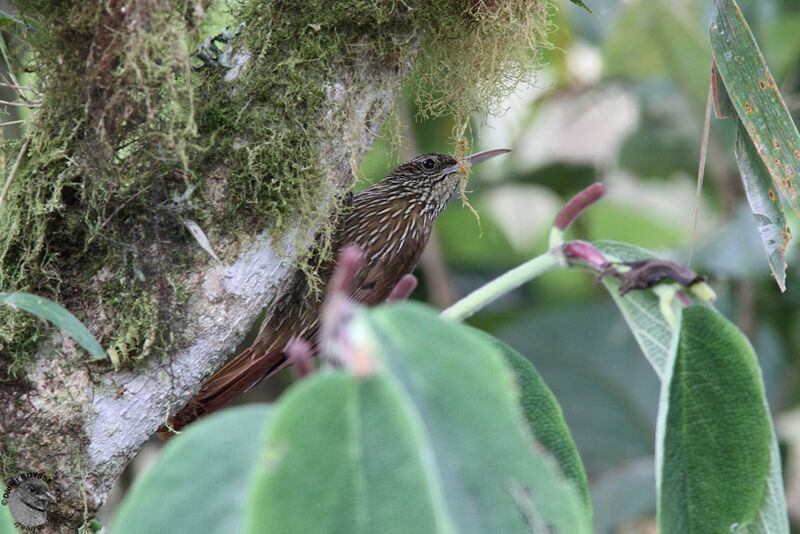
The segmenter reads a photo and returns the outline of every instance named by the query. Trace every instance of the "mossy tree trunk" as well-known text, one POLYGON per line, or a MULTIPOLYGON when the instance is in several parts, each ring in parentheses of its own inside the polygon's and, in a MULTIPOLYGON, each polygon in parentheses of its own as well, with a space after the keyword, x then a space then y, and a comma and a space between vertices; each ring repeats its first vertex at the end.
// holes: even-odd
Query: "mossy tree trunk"
POLYGON ((316 235, 328 236, 338 195, 349 186, 359 163, 385 119, 413 63, 418 64, 420 94, 430 95, 420 108, 427 115, 453 113, 462 125, 473 110, 485 110, 532 73, 545 29, 551 0, 478 1, 240 0, 230 17, 244 27, 223 54, 207 46, 205 67, 193 72, 190 48, 218 31, 200 25, 211 0, 104 0, 100 2, 18 1, 22 20, 33 22, 23 34, 25 69, 34 73, 38 105, 26 124, 24 140, 5 140, 6 162, 20 161, 17 169, 4 173, 0 206, 0 292, 26 291, 56 300, 80 318, 108 350, 123 360, 119 370, 108 361, 90 361, 74 341, 23 313, 0 309, 0 456, 5 479, 34 470, 52 478, 57 494, 57 512, 48 515, 48 530, 73 531, 92 518, 121 471, 158 426, 183 405, 238 344, 316 235), (201 227, 220 261, 211 258, 191 233, 201 227), (424 40, 425 55, 416 58, 424 40))
MULTIPOLYGON (((254 2, 240 7, 237 14, 247 24, 228 59, 192 74, 185 40, 198 35, 193 26, 202 2, 110 1, 105 6, 57 7, 41 1, 19 7, 53 27, 36 30, 32 57, 43 82, 42 103, 28 130, 30 141, 3 208, 5 222, 17 221, 20 233, 5 236, 3 291, 28 290, 60 301, 83 320, 103 343, 126 361, 118 371, 105 361, 91 363, 71 339, 9 312, 3 344, 3 374, 14 378, 2 382, 2 467, 5 478, 33 470, 50 475, 58 495, 57 512, 49 514, 48 529, 72 532, 92 517, 125 465, 160 424, 196 391, 204 378, 222 365, 292 269, 292 261, 334 211, 336 194, 351 183, 356 168, 388 114, 408 71, 420 39, 412 17, 398 8, 394 18, 369 20, 375 13, 324 13, 321 8, 295 9, 292 2, 254 2), (204 230, 221 262, 204 253, 185 227, 192 220, 204 230), (31 217, 24 213, 26 202, 40 212, 31 217)), ((6 145, 10 159, 22 144, 6 145)))

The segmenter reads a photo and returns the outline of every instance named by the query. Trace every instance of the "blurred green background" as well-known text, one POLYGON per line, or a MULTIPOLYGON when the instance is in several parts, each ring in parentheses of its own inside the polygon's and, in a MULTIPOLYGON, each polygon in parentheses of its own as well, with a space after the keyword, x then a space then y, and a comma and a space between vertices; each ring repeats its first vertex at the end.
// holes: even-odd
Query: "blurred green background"
MULTIPOLYGON (((473 117, 473 150, 510 147, 514 152, 477 167, 470 177, 469 200, 479 212, 482 235, 475 217, 455 198, 436 223, 435 233, 416 272, 421 282, 413 297, 443 308, 494 277, 545 250, 551 222, 564 202, 591 182, 603 181, 609 195, 582 215, 569 231, 567 238, 622 240, 685 263, 692 247, 691 267, 708 277, 719 296, 718 307, 748 335, 757 350, 782 447, 790 513, 795 529, 800 525, 800 466, 796 462, 800 443, 798 400, 800 337, 800 260, 789 246, 786 294, 781 294, 769 274, 765 256, 745 200, 733 154, 734 124, 712 119, 707 170, 700 200, 696 238, 692 241, 697 169, 711 58, 707 27, 713 0, 590 0, 593 14, 562 0, 553 19, 557 27, 538 77, 506 101, 498 117, 473 117)), ((659 383, 604 289, 587 272, 551 272, 497 301, 469 322, 496 335, 530 358, 558 398, 587 468, 595 511, 595 529, 600 532, 655 532, 654 435, 659 383)), ((795 0, 740 0, 740 4, 796 122, 800 116, 800 3, 795 0)), ((445 119, 415 123, 413 80, 405 89, 394 128, 385 127, 362 166, 358 189, 383 177, 396 164, 423 152, 453 152, 452 123, 445 119), (399 133, 403 139, 398 148, 388 140, 399 133)), ((272 398, 291 381, 291 373, 285 373, 249 392, 242 402, 272 398)), ((118 485, 122 487, 150 461, 145 451, 118 485)), ((796 215, 789 213, 794 235, 800 235, 796 215)))
MULTIPOLYGON (((469 178, 470 201, 480 213, 482 238, 474 216, 455 198, 436 224, 435 235, 417 271, 421 284, 413 296, 442 308, 510 268, 545 250, 551 221, 566 199, 595 180, 605 183, 609 195, 586 212, 568 232, 568 238, 625 240, 685 264, 692 248, 691 268, 708 276, 719 296, 718 307, 746 333, 757 350, 784 454, 787 495, 794 528, 800 527, 800 475, 795 459, 800 437, 800 415, 797 411, 800 343, 800 260, 789 246, 786 294, 782 294, 772 278, 743 192, 733 152, 734 122, 712 119, 708 161, 700 203, 696 238, 692 246, 697 174, 711 58, 707 27, 712 0, 591 0, 593 15, 563 0, 554 19, 557 28, 537 79, 508 99, 500 117, 473 117, 474 149, 511 148, 513 153, 477 167, 469 178)), ((585 272, 555 272, 529 283, 470 319, 471 323, 496 335, 531 359, 559 400, 586 467, 595 510, 595 529, 601 532, 655 532, 655 497, 653 467, 654 437, 659 383, 606 292, 585 272)), ((800 2, 787 0, 741 0, 740 5, 796 122, 800 117, 800 2)), ((403 146, 394 154, 385 140, 378 141, 362 166, 362 187, 381 177, 401 160, 429 151, 453 152, 450 121, 414 122, 413 84, 409 84, 399 110, 403 146)), ((788 214, 794 235, 800 235, 796 215, 788 214)))

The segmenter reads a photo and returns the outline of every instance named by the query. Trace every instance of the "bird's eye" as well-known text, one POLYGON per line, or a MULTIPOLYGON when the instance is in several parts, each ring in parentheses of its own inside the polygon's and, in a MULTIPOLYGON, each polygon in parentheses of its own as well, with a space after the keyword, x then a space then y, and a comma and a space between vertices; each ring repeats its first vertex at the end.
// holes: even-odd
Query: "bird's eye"
POLYGON ((422 164, 424 168, 429 169, 433 169, 435 166, 435 161, 431 158, 427 158, 422 164))

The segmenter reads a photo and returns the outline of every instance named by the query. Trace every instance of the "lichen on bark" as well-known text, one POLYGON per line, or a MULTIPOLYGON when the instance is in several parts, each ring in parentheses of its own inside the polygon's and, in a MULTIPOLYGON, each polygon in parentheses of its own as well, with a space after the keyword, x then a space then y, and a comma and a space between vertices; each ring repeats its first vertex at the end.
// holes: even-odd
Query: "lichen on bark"
MULTIPOLYGON (((23 313, 0 312, 0 427, 3 476, 34 469, 52 475, 60 495, 58 517, 74 527, 91 516, 130 457, 173 408, 177 409, 234 347, 292 267, 298 263, 313 276, 313 267, 297 259, 317 232, 324 236, 335 215, 335 197, 346 189, 422 48, 427 113, 453 113, 463 118, 474 110, 485 111, 535 66, 536 54, 529 45, 540 43, 547 26, 546 1, 394 0, 288 1, 244 0, 231 4, 230 25, 246 24, 241 37, 231 42, 233 70, 209 68, 191 72, 190 51, 209 34, 199 32, 209 0, 104 0, 97 2, 26 0, 18 5, 37 24, 24 36, 28 47, 20 65, 41 93, 41 104, 26 123, 27 148, 0 209, 0 291, 28 291, 56 300, 82 319, 106 348, 119 348, 132 364, 117 371, 107 362, 87 363, 76 345, 23 313), (217 265, 195 242, 183 223, 189 218, 203 227, 222 263, 217 265), (520 32, 520 46, 509 45, 509 31, 520 32), (503 48, 491 47, 491 35, 503 36, 503 48), (511 75, 496 77, 518 63, 511 75)), ((8 161, 14 161, 24 143, 8 139, 2 144, 8 161)))

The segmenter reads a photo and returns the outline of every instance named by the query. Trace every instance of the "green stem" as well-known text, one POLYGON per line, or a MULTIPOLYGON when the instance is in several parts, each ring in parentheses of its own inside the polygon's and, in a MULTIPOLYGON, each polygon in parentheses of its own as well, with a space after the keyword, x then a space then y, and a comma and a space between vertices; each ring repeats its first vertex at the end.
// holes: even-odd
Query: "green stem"
POLYGON ((562 266, 562 262, 557 255, 550 252, 546 252, 509 271, 474 291, 442 312, 442 316, 449 319, 460 321, 470 316, 497 298, 520 286, 524 283, 550 270, 562 266))

